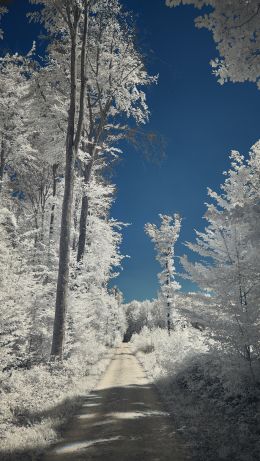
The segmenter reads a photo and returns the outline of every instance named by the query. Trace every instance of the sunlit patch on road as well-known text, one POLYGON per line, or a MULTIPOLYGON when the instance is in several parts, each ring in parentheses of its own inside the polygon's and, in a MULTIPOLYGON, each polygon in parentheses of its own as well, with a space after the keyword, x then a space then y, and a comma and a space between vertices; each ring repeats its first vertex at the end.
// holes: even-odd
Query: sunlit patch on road
POLYGON ((162 417, 169 416, 169 413, 165 412, 148 410, 149 411, 139 411, 117 412, 109 413, 109 415, 107 416, 112 417, 118 419, 132 419, 146 417, 154 417, 159 416, 157 417, 164 416, 162 417))
POLYGON ((77 442, 71 443, 55 449, 54 452, 56 454, 67 454, 83 450, 88 448, 94 445, 105 443, 113 442, 118 440, 122 438, 121 436, 115 436, 117 437, 113 437, 105 439, 99 439, 87 441, 77 442))
POLYGON ((84 406, 82 407, 95 407, 101 405, 98 403, 87 403, 82 405, 84 406))
POLYGON ((96 414, 95 413, 87 414, 83 413, 85 414, 77 414, 76 416, 77 418, 82 420, 82 419, 86 420, 84 419, 92 419, 96 417, 96 414))

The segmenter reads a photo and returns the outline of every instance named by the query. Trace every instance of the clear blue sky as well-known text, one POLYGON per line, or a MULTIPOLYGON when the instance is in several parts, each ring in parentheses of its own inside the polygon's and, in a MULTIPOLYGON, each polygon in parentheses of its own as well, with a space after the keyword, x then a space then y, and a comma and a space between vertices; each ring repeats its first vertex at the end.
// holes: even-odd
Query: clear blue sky
MULTIPOLYGON (((193 21, 197 13, 193 8, 185 6, 172 9, 165 7, 164 0, 123 0, 123 5, 137 13, 138 38, 147 56, 146 61, 151 73, 159 73, 159 84, 148 90, 148 100, 151 113, 150 123, 147 129, 159 132, 167 142, 165 159, 160 165, 145 161, 141 152, 137 152, 128 146, 125 150, 124 158, 116 168, 114 180, 118 187, 117 198, 112 211, 113 217, 133 224, 124 231, 123 253, 130 255, 131 259, 126 260, 121 275, 115 282, 123 292, 126 300, 153 298, 158 290, 157 275, 159 267, 155 260, 153 247, 143 230, 145 222, 159 223, 158 213, 170 214, 178 211, 183 217, 183 226, 176 252, 178 256, 186 252, 183 242, 194 239, 194 228, 201 230, 204 224, 202 217, 207 199, 207 186, 216 189, 223 180, 222 173, 229 166, 228 155, 231 149, 236 149, 247 155, 249 149, 259 137, 260 93, 253 84, 227 84, 221 87, 211 74, 210 59, 216 55, 215 46, 209 33, 205 30, 196 30, 193 21)), ((3 49, 27 51, 39 30, 37 26, 26 23, 25 12, 29 9, 27 0, 13 0, 10 14, 2 24, 6 30, 5 40, 0 44, 3 49)), ((188 282, 182 282, 184 291, 193 288, 188 282)))

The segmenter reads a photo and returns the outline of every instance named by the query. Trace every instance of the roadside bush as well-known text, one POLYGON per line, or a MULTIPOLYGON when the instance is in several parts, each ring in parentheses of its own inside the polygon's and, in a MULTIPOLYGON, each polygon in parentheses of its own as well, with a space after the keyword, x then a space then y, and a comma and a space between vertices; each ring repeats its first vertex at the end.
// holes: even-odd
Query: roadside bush
MULTIPOLYGON (((0 455, 1 461, 7 459, 15 459, 15 450, 26 453, 39 452, 55 440, 60 427, 71 415, 80 401, 80 397, 84 395, 94 387, 98 378, 107 365, 110 358, 104 345, 100 344, 90 332, 90 339, 87 345, 90 351, 89 355, 85 354, 84 359, 73 355, 62 363, 49 363, 36 365, 28 369, 13 369, 9 372, 1 372, 0 377, 0 397, 1 401, 0 420, 0 455)), ((19 461, 23 458, 19 455, 19 461)))
POLYGON ((259 439, 260 429, 259 411, 260 407, 260 389, 254 386, 248 374, 248 367, 244 360, 235 361, 233 356, 223 356, 223 352, 216 342, 209 343, 205 333, 187 325, 186 328, 181 327, 177 329, 169 336, 166 330, 157 329, 149 332, 143 329, 139 335, 135 335, 132 340, 133 348, 148 373, 153 380, 172 413, 177 431, 181 432, 194 461, 257 461, 260 457, 260 443, 259 439), (152 344, 154 350, 146 352, 145 344, 152 344))

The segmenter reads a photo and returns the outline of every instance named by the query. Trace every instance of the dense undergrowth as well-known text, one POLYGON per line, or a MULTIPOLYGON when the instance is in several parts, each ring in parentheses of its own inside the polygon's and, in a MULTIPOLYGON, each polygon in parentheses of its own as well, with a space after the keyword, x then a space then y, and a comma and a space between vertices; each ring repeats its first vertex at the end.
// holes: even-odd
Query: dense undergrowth
MULTIPOLYGON (((194 461, 255 461, 260 459, 260 420, 259 416, 260 404, 260 385, 252 383, 245 363, 232 360, 232 357, 223 356, 220 352, 216 343, 208 344, 206 334, 189 326, 176 328, 169 337, 166 330, 159 329, 149 330, 145 327, 139 335, 133 335, 132 340, 133 349, 165 400, 172 413, 177 430, 181 434, 194 461)), ((256 373, 260 371, 255 369, 256 373)))
POLYGON ((95 385, 100 375, 104 371, 110 360, 111 354, 111 349, 103 345, 93 335, 87 345, 88 354, 85 355, 85 361, 78 360, 73 356, 62 363, 50 363, 35 365, 28 369, 14 369, 8 372, 2 372, 0 376, 1 400, 0 427, 0 461, 10 460, 15 461, 38 459, 43 451, 52 443, 56 441, 62 428, 81 403, 82 397, 88 393, 95 385))

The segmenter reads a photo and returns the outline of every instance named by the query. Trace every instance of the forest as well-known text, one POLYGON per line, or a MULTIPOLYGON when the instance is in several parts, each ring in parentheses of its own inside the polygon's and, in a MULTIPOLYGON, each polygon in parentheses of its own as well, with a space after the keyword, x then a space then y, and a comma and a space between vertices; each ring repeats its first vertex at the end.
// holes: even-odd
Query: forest
MULTIPOLYGON (((204 216, 204 229, 193 231, 193 240, 184 242, 183 254, 176 253, 176 245, 181 239, 186 217, 178 210, 160 213, 155 223, 146 223, 143 229, 158 267, 158 293, 155 299, 124 301, 124 294, 116 285, 128 257, 122 250, 122 239, 130 224, 113 217, 111 210, 119 194, 114 174, 129 145, 148 152, 161 149, 159 135, 149 129, 150 112, 147 94, 158 90, 160 76, 149 71, 143 49, 139 44, 135 16, 120 0, 29 0, 27 22, 37 24, 45 32, 40 44, 37 36, 26 54, 1 52, 0 71, 0 460, 5 461, 100 459, 107 460, 170 460, 172 455, 132 454, 88 455, 88 443, 66 457, 44 457, 59 440, 70 419, 81 407, 84 397, 97 388, 100 379, 113 363, 115 351, 122 350, 129 360, 136 359, 170 415, 172 433, 177 434, 176 444, 181 446, 186 454, 177 458, 198 461, 257 461, 260 456, 260 141, 253 139, 250 151, 245 154, 234 150, 229 153, 229 167, 216 191, 208 187, 204 216), (181 284, 188 279, 198 289, 186 292, 181 284)), ((211 61, 212 74, 221 85, 250 82, 260 88, 260 5, 258 0, 168 0, 161 2, 170 16, 180 4, 195 6, 197 15, 194 26, 207 29, 212 35, 219 57, 211 61)), ((4 20, 10 13, 8 0, 0 5, 0 44, 4 51, 5 34, 4 20)), ((111 439, 115 446, 122 434, 111 439)))

